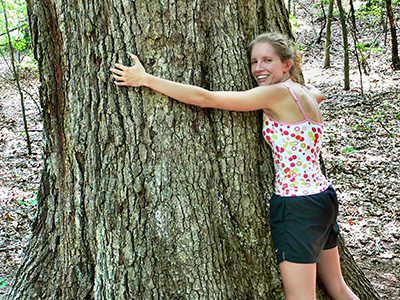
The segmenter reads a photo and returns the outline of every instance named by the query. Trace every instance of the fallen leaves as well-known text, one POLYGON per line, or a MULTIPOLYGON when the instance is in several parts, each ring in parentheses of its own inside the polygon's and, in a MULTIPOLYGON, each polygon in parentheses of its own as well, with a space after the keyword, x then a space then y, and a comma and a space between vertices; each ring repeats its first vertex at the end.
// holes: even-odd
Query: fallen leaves
MULTIPOLYGON (((6 81, 1 80, 0 93, 2 97, 0 104, 0 262, 0 299, 5 291, 23 257, 23 251, 28 242, 31 232, 31 222, 36 212, 36 198, 42 165, 41 134, 42 123, 36 105, 27 98, 26 105, 30 130, 35 130, 31 135, 34 155, 27 155, 25 137, 19 133, 23 128, 17 91, 6 81)), ((32 81, 32 84, 37 85, 37 81, 32 81)), ((30 94, 35 95, 34 89, 30 94)))

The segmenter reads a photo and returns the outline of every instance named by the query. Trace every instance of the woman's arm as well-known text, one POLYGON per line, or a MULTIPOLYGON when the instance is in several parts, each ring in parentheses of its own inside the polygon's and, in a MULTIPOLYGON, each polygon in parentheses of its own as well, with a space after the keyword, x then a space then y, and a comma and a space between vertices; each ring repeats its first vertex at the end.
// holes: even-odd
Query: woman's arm
POLYGON ((147 73, 136 55, 130 54, 136 65, 130 67, 124 66, 120 64, 115 64, 115 67, 110 70, 113 74, 116 86, 131 86, 136 87, 145 86, 184 103, 204 107, 216 108, 237 111, 249 111, 269 108, 270 101, 268 99, 274 97, 274 89, 271 87, 260 87, 245 91, 236 92, 230 91, 220 91, 214 92, 195 86, 187 84, 183 84, 168 80, 156 77, 147 73))
POLYGON ((306 87, 317 100, 318 103, 320 103, 324 100, 324 96, 322 94, 318 89, 313 86, 309 84, 305 84, 306 87))

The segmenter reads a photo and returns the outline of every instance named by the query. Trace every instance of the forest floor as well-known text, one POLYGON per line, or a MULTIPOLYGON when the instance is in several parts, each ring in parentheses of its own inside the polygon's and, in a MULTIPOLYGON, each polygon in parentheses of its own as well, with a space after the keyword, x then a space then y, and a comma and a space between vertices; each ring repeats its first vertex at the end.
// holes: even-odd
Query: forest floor
MULTIPOLYGON (((305 23, 295 27, 296 42, 303 48, 304 60, 303 70, 306 81, 322 89, 326 99, 321 105, 326 127, 323 155, 328 176, 338 193, 340 204, 339 224, 347 246, 357 263, 384 300, 400 299, 400 102, 400 71, 391 70, 391 55, 385 40, 366 25, 362 30, 364 40, 375 38, 378 44, 374 48, 381 48, 379 52, 369 51, 369 75, 363 74, 363 94, 355 58, 351 55, 351 84, 349 92, 343 90, 343 61, 339 20, 334 20, 331 68, 323 69, 324 59, 323 43, 312 44, 318 31, 305 23)), ((43 163, 42 158, 42 122, 38 106, 39 100, 37 72, 29 68, 22 70, 22 79, 25 92, 25 102, 33 155, 27 153, 26 139, 21 114, 19 95, 5 63, 1 62, 0 68, 0 299, 4 295, 23 258, 24 248, 28 243, 37 205, 37 195, 43 163)), ((309 12, 299 8, 298 12, 305 20, 309 12)))
MULTIPOLYGON (((325 163, 327 175, 338 193, 340 208, 338 222, 347 247, 356 261, 383 299, 394 300, 400 299, 400 123, 400 71, 394 71, 391 66, 391 39, 384 34, 378 18, 370 15, 366 17, 358 16, 359 44, 376 44, 362 52, 368 57, 367 65, 360 78, 357 61, 354 51, 350 51, 350 90, 344 91, 342 32, 339 19, 334 19, 332 25, 331 68, 323 68, 325 58, 324 49, 325 37, 321 43, 315 43, 321 23, 316 22, 316 14, 310 17, 310 11, 301 6, 297 12, 300 19, 309 21, 298 24, 294 31, 297 44, 303 48, 303 69, 305 80, 320 89, 326 98, 320 105, 323 114, 326 130, 322 154, 325 163)), ((352 39, 349 34, 350 46, 354 49, 352 39)), ((395 11, 399 14, 399 6, 395 11)))

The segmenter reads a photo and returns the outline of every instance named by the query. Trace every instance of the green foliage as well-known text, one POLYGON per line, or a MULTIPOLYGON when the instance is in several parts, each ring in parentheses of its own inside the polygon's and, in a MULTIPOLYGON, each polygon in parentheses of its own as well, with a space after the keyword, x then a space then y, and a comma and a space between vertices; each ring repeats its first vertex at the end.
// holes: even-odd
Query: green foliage
POLYGON ((382 16, 384 16, 386 12, 386 10, 384 0, 372 0, 367 2, 369 4, 367 5, 366 5, 361 9, 356 12, 356 17, 360 19, 365 22, 368 22, 370 26, 373 26, 381 23, 382 21, 382 16))
POLYGON ((25 206, 33 205, 37 205, 38 202, 36 198, 35 200, 27 201, 29 202, 23 201, 19 201, 18 204, 21 205, 27 205, 25 206))
POLYGON ((7 29, 6 24, 10 32, 12 43, 15 50, 24 51, 29 52, 31 48, 31 42, 28 21, 27 9, 26 5, 25 0, 3 0, 4 6, 0 5, 0 52, 4 54, 9 52, 7 29), (4 8, 7 14, 8 24, 6 22, 4 15, 4 8))
POLYGON ((294 15, 290 15, 289 18, 290 22, 292 27, 299 28, 300 26, 297 21, 296 17, 294 15))
POLYGON ((0 288, 2 288, 6 286, 9 282, 7 282, 7 278, 0 278, 0 288))
POLYGON ((363 62, 369 59, 370 55, 370 52, 382 52, 383 50, 384 49, 373 47, 377 45, 377 43, 375 42, 367 42, 365 43, 357 44, 356 47, 357 48, 359 49, 359 52, 361 56, 361 61, 363 61, 363 62))
POLYGON ((344 149, 343 148, 342 152, 349 152, 358 151, 356 152, 360 151, 352 147, 348 147, 344 149))

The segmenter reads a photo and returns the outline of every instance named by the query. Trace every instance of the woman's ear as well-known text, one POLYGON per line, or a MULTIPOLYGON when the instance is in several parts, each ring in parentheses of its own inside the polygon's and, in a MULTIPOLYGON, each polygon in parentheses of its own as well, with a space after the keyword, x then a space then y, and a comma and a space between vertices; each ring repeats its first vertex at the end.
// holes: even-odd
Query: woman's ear
POLYGON ((293 64, 293 60, 289 59, 285 61, 284 64, 284 70, 285 72, 289 72, 289 71, 292 67, 294 63, 293 64))

